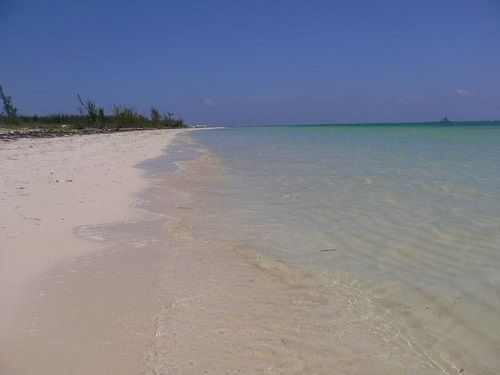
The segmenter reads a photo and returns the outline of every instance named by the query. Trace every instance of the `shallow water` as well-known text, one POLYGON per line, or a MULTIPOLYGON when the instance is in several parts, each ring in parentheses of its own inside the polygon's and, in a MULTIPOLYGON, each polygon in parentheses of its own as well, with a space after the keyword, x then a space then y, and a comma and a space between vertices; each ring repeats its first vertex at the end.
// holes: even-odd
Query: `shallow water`
POLYGON ((237 373, 304 374, 328 374, 332 372, 351 374, 440 374, 455 370, 455 364, 441 364, 423 348, 410 343, 398 327, 388 324, 370 298, 363 291, 359 283, 342 275, 307 271, 264 256, 255 246, 220 226, 219 218, 229 213, 205 188, 211 184, 222 183, 228 179, 220 160, 188 138, 178 142, 178 146, 154 162, 142 164, 151 166, 165 163, 168 170, 177 169, 175 173, 161 174, 161 168, 150 168, 150 177, 157 179, 153 186, 145 192, 142 207, 164 215, 164 231, 157 234, 159 239, 166 236, 168 240, 163 250, 164 266, 151 292, 160 309, 154 318, 156 328, 144 360, 155 374, 181 373, 190 374, 204 373, 229 374, 237 373), (178 162, 177 154, 186 155, 185 148, 197 148, 191 161, 178 162))
POLYGON ((197 233, 204 238, 243 245, 291 270, 308 270, 311 287, 326 293, 338 287, 339 280, 361 292, 373 313, 373 326, 388 325, 420 353, 430 356, 436 363, 469 373, 495 373, 500 371, 500 162, 500 126, 494 124, 441 126, 429 124, 412 126, 312 126, 243 128, 196 132, 179 137, 187 148, 207 150, 217 162, 220 178, 206 179, 184 189, 208 202, 196 227, 197 233))

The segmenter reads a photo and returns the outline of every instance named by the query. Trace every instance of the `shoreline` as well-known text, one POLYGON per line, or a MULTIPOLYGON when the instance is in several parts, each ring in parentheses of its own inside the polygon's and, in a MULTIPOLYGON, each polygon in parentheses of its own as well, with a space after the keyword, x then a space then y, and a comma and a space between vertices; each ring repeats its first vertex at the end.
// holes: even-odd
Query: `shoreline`
MULTIPOLYGON (((208 373, 232 374, 243 369, 245 373, 330 373, 332 369, 349 373, 395 374, 399 373, 430 374, 447 373, 410 348, 384 326, 373 325, 368 319, 374 311, 364 309, 364 297, 357 289, 341 283, 330 285, 327 292, 309 287, 309 278, 299 279, 286 265, 258 256, 248 244, 234 243, 202 235, 199 229, 210 224, 207 218, 216 213, 203 193, 203 182, 224 177, 220 165, 209 154, 202 152, 196 160, 180 162, 182 166, 178 172, 144 178, 145 174, 128 163, 121 166, 123 173, 133 173, 135 178, 122 179, 123 200, 93 202, 100 212, 104 203, 115 205, 114 215, 106 211, 107 219, 92 217, 84 223, 80 219, 73 228, 86 239, 77 238, 71 230, 72 242, 86 248, 86 252, 57 254, 59 260, 31 277, 30 287, 20 298, 10 331, 0 343, 0 362, 10 374, 36 373, 40 374, 117 373, 123 374, 208 373), (129 207, 133 201, 140 202, 140 208, 129 207)), ((139 147, 134 155, 143 161, 165 155, 149 145, 147 153, 139 147)), ((160 139, 142 139, 157 146, 160 139)), ((94 193, 101 195, 107 190, 100 186, 94 193)), ((30 211, 25 217, 36 218, 30 211)))
MULTIPOLYGON (((14 128, 4 128, 0 127, 0 141, 9 142, 22 139, 45 138, 52 138, 78 136, 97 134, 108 134, 128 132, 157 131, 169 131, 190 130, 199 129, 195 127, 175 128, 147 128, 139 127, 135 128, 131 127, 111 128, 107 127, 103 128, 98 128, 92 127, 76 129, 61 129, 63 128, 56 129, 22 128, 18 129, 14 128)), ((224 127, 208 127, 202 129, 219 129, 224 127)))
MULTIPOLYGON (((137 200, 136 193, 147 186, 150 182, 142 176, 143 171, 133 167, 141 161, 160 155, 180 130, 167 129, 144 132, 124 132, 59 138, 37 139, 23 139, 1 144, 0 155, 4 161, 0 166, 2 199, 0 203, 3 218, 0 229, 0 298, 2 302, 2 313, 0 319, 0 331, 5 333, 13 328, 11 323, 19 310, 19 301, 31 303, 32 291, 38 287, 33 283, 41 278, 55 266, 75 258, 101 250, 104 245, 78 238, 74 233, 74 228, 87 224, 139 219, 147 214, 132 204, 137 200)), ((2 346, 9 346, 11 342, 6 334, 2 334, 2 346)))

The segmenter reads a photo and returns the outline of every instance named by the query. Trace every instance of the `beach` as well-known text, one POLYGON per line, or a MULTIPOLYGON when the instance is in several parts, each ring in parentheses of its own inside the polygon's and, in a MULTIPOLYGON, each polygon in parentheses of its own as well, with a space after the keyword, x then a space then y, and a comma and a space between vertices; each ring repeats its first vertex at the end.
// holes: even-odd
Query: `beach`
POLYGON ((57 1, 0 1, 2 40, 0 87, 0 375, 199 375, 267 374, 272 375, 500 375, 500 105, 499 0, 467 1, 184 1, 57 1))
MULTIPOLYGON (((35 372, 44 374, 42 363, 47 361, 42 358, 37 362, 36 352, 51 346, 44 338, 29 337, 28 331, 35 332, 38 328, 29 326, 37 316, 31 315, 45 296, 43 280, 51 280, 58 268, 87 255, 102 251, 104 245, 77 237, 74 232, 77 227, 84 225, 138 219, 145 213, 135 207, 135 193, 149 184, 142 176, 142 172, 133 166, 142 160, 158 156, 174 137, 177 130, 132 132, 40 139, 24 139, 11 142, 4 142, 0 145, 1 193, 0 209, 1 213, 0 242, 0 299, 2 303, 2 313, 0 317, 1 343, 0 358, 0 372, 10 374, 35 372), (32 340, 33 357, 16 350, 17 340, 32 340)), ((63 306, 52 306, 59 312, 63 306)))
MULTIPOLYGON (((423 314, 438 315, 445 327, 461 327, 454 320, 462 310, 450 310, 446 300, 425 298, 395 277, 379 279, 393 271, 351 262, 368 260, 362 238, 378 238, 375 230, 368 235, 354 219, 363 215, 337 221, 337 217, 317 220, 318 215, 333 213, 356 215, 345 206, 340 210, 307 211, 315 201, 303 192, 328 184, 313 185, 311 172, 325 174, 303 153, 300 161, 291 160, 285 146, 275 148, 277 136, 296 151, 293 139, 304 140, 304 134, 270 129, 242 130, 165 130, 92 135, 46 139, 26 139, 1 144, 2 169, 1 278, 0 372, 8 374, 200 374, 267 373, 272 374, 335 373, 358 374, 490 374, 496 371, 449 338, 433 335, 444 327, 423 314), (328 239, 329 230, 318 223, 343 228, 328 239), (366 275, 359 277, 353 264, 366 275)), ((335 183, 351 181, 340 162, 334 171, 342 176, 335 183)), ((484 345, 483 337, 458 330, 479 345, 484 345)), ((350 198, 347 189, 338 198, 350 198)), ((310 128, 314 135, 322 129, 310 128)))

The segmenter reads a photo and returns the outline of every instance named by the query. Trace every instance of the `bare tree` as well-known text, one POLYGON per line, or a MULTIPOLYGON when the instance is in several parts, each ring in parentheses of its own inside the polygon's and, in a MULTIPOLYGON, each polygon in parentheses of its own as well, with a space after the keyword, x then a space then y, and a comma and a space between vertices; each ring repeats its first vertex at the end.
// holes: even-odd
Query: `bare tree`
POLYGON ((14 106, 12 99, 12 97, 5 94, 1 85, 0 86, 0 98, 2 99, 3 105, 3 109, 2 114, 11 119, 13 119, 17 118, 18 113, 18 109, 14 106))
POLYGON ((89 99, 84 101, 79 94, 77 94, 77 98, 81 106, 79 108, 80 114, 83 116, 87 116, 90 122, 94 123, 96 122, 99 110, 94 102, 90 100, 89 99))

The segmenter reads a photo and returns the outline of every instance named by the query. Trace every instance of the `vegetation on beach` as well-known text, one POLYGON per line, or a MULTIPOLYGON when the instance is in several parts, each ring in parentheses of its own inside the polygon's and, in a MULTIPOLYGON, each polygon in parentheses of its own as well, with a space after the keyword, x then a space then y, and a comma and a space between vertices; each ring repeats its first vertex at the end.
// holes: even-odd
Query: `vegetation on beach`
POLYGON ((7 96, 0 84, 0 99, 2 102, 2 107, 0 110, 0 127, 14 129, 36 129, 59 130, 69 130, 90 128, 103 129, 146 128, 182 128, 187 127, 182 118, 176 118, 173 113, 167 112, 163 114, 155 107, 151 107, 149 116, 139 113, 134 107, 123 105, 114 105, 111 114, 106 114, 104 108, 99 106, 92 100, 82 98, 78 93, 77 98, 79 114, 55 114, 39 116, 38 115, 28 116, 19 114, 11 96, 7 96))
POLYGON ((18 111, 16 107, 14 105, 11 96, 6 95, 3 90, 3 88, 0 84, 0 99, 2 100, 3 108, 1 112, 0 113, 2 119, 6 119, 9 122, 16 123, 18 119, 18 111))

